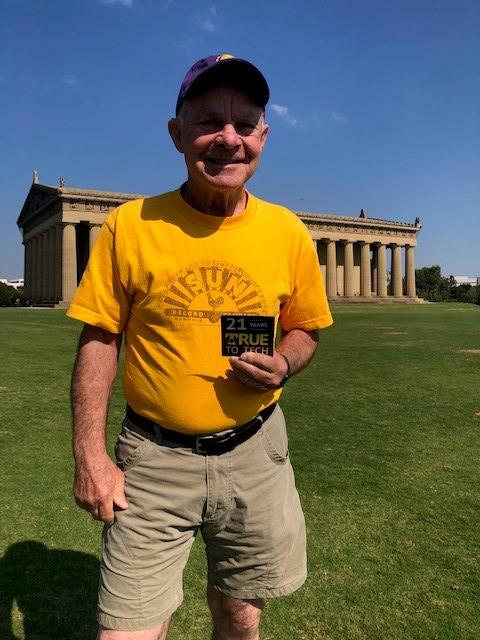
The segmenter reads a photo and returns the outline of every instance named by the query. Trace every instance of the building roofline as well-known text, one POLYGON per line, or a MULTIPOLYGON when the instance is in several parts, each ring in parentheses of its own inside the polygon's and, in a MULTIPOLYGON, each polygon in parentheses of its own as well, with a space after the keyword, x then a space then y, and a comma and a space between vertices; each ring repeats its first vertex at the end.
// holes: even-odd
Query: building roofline
MULTIPOLYGON (((46 192, 51 195, 51 199, 42 204, 34 213, 37 214, 48 206, 55 197, 62 199, 72 198, 101 200, 120 203, 131 200, 149 197, 147 194, 119 192, 72 187, 47 185, 34 182, 31 186, 17 221, 17 225, 21 227, 30 217, 25 211, 27 203, 33 192, 38 191, 46 192)), ((357 216, 348 216, 336 214, 319 212, 294 211, 305 223, 319 223, 324 222, 328 223, 351 224, 355 222, 367 228, 382 226, 389 228, 399 228, 419 231, 423 227, 418 218, 412 223, 388 220, 379 218, 370 218, 363 215, 357 216)))
POLYGON ((130 200, 148 197, 149 195, 137 193, 115 192, 100 190, 69 187, 57 187, 56 190, 59 196, 71 196, 78 195, 86 197, 91 197, 107 199, 115 199, 130 200))
POLYGON ((295 211, 296 214, 304 220, 313 222, 318 221, 319 217, 322 220, 329 220, 333 222, 339 222, 350 223, 354 220, 365 227, 374 226, 378 226, 378 224, 405 228, 420 229, 422 226, 420 222, 410 223, 371 217, 365 218, 358 216, 347 216, 343 215, 319 212, 315 212, 295 211))

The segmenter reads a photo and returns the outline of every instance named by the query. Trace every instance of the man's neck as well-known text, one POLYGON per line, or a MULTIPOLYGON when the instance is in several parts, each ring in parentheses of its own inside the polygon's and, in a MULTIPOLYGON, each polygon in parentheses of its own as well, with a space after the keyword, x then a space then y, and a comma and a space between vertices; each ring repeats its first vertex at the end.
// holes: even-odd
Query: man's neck
POLYGON ((248 195, 244 187, 232 192, 218 192, 200 193, 197 189, 193 189, 191 184, 188 181, 182 185, 181 194, 184 200, 192 207, 198 211, 210 215, 222 217, 227 217, 236 215, 242 212, 246 207, 248 199, 248 195))

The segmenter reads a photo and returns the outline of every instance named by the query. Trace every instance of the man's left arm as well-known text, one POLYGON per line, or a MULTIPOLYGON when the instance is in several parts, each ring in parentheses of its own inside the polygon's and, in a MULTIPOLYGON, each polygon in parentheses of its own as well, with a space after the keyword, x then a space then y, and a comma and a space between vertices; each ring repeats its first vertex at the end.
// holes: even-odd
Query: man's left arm
POLYGON ((226 374, 231 378, 258 392, 265 392, 278 388, 288 373, 289 377, 303 369, 311 360, 318 345, 318 330, 306 331, 299 329, 293 329, 283 334, 273 356, 252 352, 246 352, 238 357, 231 357, 229 360, 233 370, 226 374))

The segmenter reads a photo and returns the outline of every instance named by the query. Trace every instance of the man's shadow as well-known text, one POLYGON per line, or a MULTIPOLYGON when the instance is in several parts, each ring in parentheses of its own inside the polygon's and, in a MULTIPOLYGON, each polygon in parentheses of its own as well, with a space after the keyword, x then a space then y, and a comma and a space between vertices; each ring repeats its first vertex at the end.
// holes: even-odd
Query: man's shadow
POLYGON ((61 550, 50 550, 42 543, 35 541, 24 541, 12 544, 0 561, 0 640, 16 640, 18 636, 13 633, 13 616, 23 616, 24 640, 90 640, 95 638, 96 628, 95 615, 99 565, 98 559, 91 555, 75 551, 61 550))

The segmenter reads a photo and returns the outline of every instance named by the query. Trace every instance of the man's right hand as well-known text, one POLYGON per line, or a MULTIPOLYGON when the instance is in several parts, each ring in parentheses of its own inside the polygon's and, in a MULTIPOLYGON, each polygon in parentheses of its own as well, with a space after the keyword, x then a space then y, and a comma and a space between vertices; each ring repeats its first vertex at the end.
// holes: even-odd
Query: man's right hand
POLYGON ((85 324, 80 337, 78 351, 72 378, 71 394, 73 418, 73 449, 75 460, 75 476, 73 492, 78 505, 89 512, 96 519, 109 524, 114 523, 114 507, 125 510, 127 506, 124 491, 124 474, 114 463, 108 455, 105 446, 105 429, 109 400, 116 371, 122 336, 98 327, 85 324))
POLYGON ((124 474, 115 464, 107 454, 93 460, 78 460, 76 466, 73 492, 77 505, 86 510, 96 519, 111 525, 114 521, 114 507, 125 510, 128 506, 124 491, 124 474))

